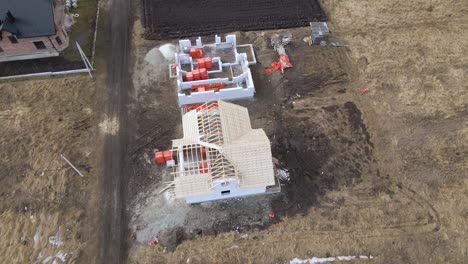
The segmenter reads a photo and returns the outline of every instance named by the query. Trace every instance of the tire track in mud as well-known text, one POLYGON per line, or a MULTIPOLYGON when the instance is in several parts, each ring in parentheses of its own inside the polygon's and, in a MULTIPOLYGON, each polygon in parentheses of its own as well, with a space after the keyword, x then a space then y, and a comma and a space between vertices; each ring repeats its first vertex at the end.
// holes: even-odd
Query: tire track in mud
POLYGON ((432 221, 431 221, 434 226, 432 231, 436 232, 436 231, 440 230, 441 223, 440 222, 440 216, 431 203, 420 195, 415 191, 409 188, 404 187, 400 184, 396 184, 396 186, 406 193, 407 197, 417 203, 423 208, 427 211, 430 216, 432 221))
POLYGON ((158 125, 142 135, 134 141, 131 145, 137 145, 130 151, 132 160, 136 159, 138 154, 140 154, 141 150, 142 150, 150 144, 158 140, 160 140, 160 137, 165 135, 170 132, 170 129, 165 128, 158 125))
MULTIPOLYGON (((405 224, 388 227, 380 227, 383 228, 390 228, 413 227, 425 227, 431 225, 433 226, 429 228, 433 231, 438 231, 441 225, 439 213, 435 209, 432 204, 420 195, 415 191, 409 188, 405 187, 401 184, 389 180, 391 186, 384 188, 389 192, 395 193, 400 192, 403 196, 412 201, 418 205, 426 211, 428 216, 428 222, 423 224, 403 225, 405 224)), ((368 202, 351 203, 347 203, 348 206, 361 206, 370 207, 376 203, 372 200, 368 202)), ((359 193, 360 191, 364 191, 364 195, 369 192, 372 188, 361 188, 359 189, 354 189, 352 193, 359 193)), ((388 204, 383 204, 382 206, 383 208, 388 207, 388 204)))
MULTIPOLYGON (((305 243, 313 239, 317 239, 317 236, 338 236, 340 237, 344 235, 357 236, 361 239, 364 238, 384 238, 391 239, 424 235, 435 233, 439 230, 440 224, 439 214, 428 201, 409 188, 403 187, 401 184, 391 183, 390 191, 397 192, 404 197, 414 202, 420 208, 426 211, 428 215, 428 222, 423 224, 414 224, 384 227, 384 226, 369 230, 368 228, 361 228, 342 230, 303 230, 287 232, 288 237, 294 237, 294 242, 305 243), (366 232, 373 234, 365 235, 366 232), (374 235, 376 233, 379 235, 374 235)), ((280 233, 277 237, 269 237, 268 240, 246 240, 239 243, 240 248, 264 248, 289 246, 292 241, 286 240, 280 233)), ((191 257, 207 257, 212 251, 209 247, 210 242, 204 242, 198 241, 202 250, 198 250, 190 254, 191 257)), ((216 243, 224 246, 233 244, 232 238, 228 238, 221 242, 216 243)), ((370 191, 371 188, 363 188, 358 190, 370 191)), ((377 204, 371 201, 370 204, 377 204)), ((220 252, 220 249, 215 252, 220 252)))

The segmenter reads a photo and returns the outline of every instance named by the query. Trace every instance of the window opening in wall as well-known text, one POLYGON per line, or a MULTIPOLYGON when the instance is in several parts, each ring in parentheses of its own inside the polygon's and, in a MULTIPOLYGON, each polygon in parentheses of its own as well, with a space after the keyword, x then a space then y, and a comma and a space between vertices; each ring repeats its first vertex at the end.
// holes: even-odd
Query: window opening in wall
POLYGON ((17 44, 18 42, 17 38, 13 35, 8 36, 9 39, 12 44, 17 44))
POLYGON ((58 44, 60 45, 64 44, 63 43, 58 35, 55 39, 58 44))
POLYGON ((221 191, 221 195, 229 195, 230 194, 230 190, 225 190, 227 191, 221 191))
POLYGON ((37 49, 46 49, 46 47, 43 41, 37 41, 33 42, 33 43, 37 49))
POLYGON ((4 51, 0 46, 0 52, 3 52, 4 51))

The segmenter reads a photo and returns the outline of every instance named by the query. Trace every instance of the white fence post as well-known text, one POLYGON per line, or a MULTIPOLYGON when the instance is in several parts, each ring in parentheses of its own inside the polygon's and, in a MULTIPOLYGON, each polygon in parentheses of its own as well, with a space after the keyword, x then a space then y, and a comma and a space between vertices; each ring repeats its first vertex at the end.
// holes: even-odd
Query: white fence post
POLYGON ((92 76, 92 71, 94 71, 93 67, 89 61, 85 54, 78 43, 79 42, 76 42, 76 46, 80 54, 85 65, 88 70, 89 74, 92 79, 94 79, 93 74, 92 76))

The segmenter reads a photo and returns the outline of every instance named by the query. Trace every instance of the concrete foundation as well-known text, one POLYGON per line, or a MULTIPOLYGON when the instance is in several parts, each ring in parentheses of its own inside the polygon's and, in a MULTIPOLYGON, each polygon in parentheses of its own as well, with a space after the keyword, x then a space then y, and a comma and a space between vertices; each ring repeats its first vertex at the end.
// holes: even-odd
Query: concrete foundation
POLYGON ((227 35, 225 42, 221 42, 221 38, 216 35, 214 44, 203 45, 201 38, 197 38, 194 46, 190 40, 179 40, 179 52, 175 56, 176 71, 175 76, 177 83, 179 106, 190 104, 199 104, 218 99, 226 100, 226 101, 245 98, 252 98, 255 93, 255 89, 251 73, 249 66, 257 63, 255 57, 252 45, 237 45, 235 35, 227 35), (213 62, 213 68, 207 71, 209 76, 208 79, 192 81, 188 81, 184 80, 185 73, 193 71, 198 66, 196 60, 188 54, 183 53, 183 51, 191 48, 198 48, 203 49, 206 57, 211 57, 213 62), (224 84, 225 88, 202 91, 194 91, 193 86, 209 85, 224 84), (247 50, 249 54, 245 53, 239 53, 237 49, 247 50))
POLYGON ((14 61, 25 60, 38 59, 43 58, 56 57, 60 55, 60 53, 58 52, 38 52, 29 54, 12 55, 0 57, 0 62, 14 61))

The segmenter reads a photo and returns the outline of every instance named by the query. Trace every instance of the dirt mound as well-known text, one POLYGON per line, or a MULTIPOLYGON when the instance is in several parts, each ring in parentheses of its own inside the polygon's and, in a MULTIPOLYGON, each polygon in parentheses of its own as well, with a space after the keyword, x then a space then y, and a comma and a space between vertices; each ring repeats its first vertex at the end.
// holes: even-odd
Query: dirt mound
POLYGON ((176 228, 168 229, 164 230, 160 232, 158 237, 159 241, 160 244, 168 249, 168 250, 173 252, 181 242, 183 242, 186 238, 185 232, 184 228, 180 227, 174 227, 176 228))
POLYGON ((218 0, 182 1, 144 0, 144 25, 146 29, 145 38, 150 39, 166 39, 193 36, 214 34, 239 30, 247 31, 252 30, 274 29, 307 26, 309 22, 318 20, 322 21, 326 20, 326 16, 317 0, 310 0, 304 1, 296 0, 280 1, 270 0, 240 1, 218 0))

